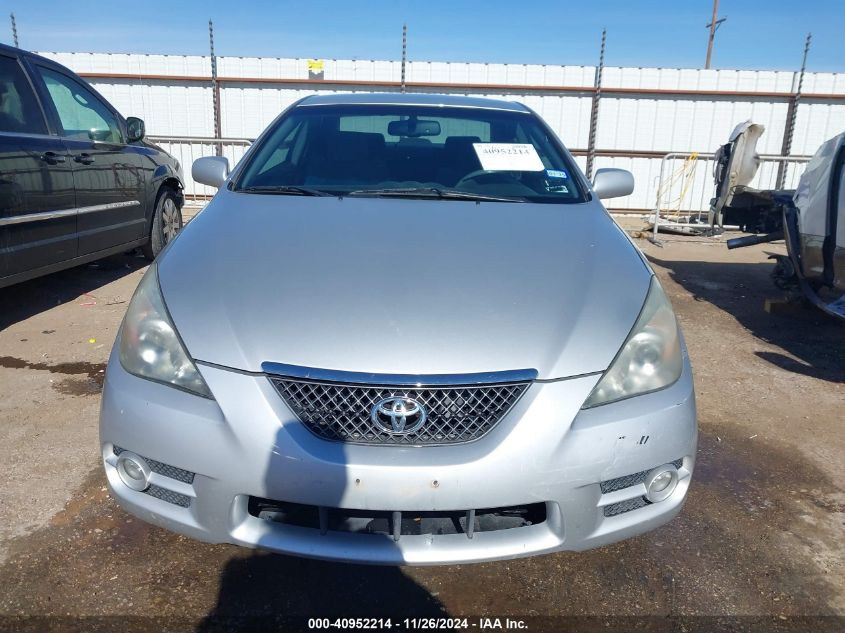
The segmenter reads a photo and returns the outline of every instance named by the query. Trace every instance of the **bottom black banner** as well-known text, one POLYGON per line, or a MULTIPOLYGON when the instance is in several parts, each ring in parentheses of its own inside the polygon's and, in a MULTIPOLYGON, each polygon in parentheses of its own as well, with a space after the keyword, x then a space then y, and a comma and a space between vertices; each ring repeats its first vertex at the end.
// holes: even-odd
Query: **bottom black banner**
POLYGON ((665 617, 651 616, 510 616, 496 615, 428 617, 415 618, 410 616, 336 617, 329 618, 275 615, 242 617, 222 616, 209 616, 201 619, 130 616, 88 617, 57 616, 8 616, 0 616, 0 633, 153 633, 157 632, 176 633, 190 632, 203 633, 346 631, 394 631, 404 633, 418 631, 470 631, 489 632, 498 631, 604 633, 707 633, 718 632, 741 633, 845 633, 845 616, 669 616, 665 617))

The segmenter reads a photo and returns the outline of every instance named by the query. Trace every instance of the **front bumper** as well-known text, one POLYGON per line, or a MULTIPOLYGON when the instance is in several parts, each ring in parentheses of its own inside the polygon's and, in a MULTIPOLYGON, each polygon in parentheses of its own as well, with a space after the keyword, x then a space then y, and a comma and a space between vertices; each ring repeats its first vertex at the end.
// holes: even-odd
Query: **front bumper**
POLYGON ((225 542, 315 558, 366 563, 424 565, 497 560, 564 550, 585 550, 646 532, 672 519, 682 507, 694 465, 697 436, 694 393, 689 363, 678 383, 661 391, 584 411, 579 408, 600 377, 596 375, 532 384, 515 407, 483 438, 466 444, 424 447, 365 446, 328 442, 312 435, 299 423, 266 377, 201 364, 199 368, 217 401, 208 400, 127 374, 113 352, 103 392, 100 432, 102 451, 110 492, 124 509, 146 521, 206 542, 225 542), (248 512, 249 496, 329 508, 388 511, 452 511, 545 503, 546 521, 528 526, 467 534, 425 534, 388 538, 383 535, 320 530, 268 521, 248 512), (678 486, 669 498, 650 505, 639 503, 646 491, 642 483, 603 494, 600 483, 651 469, 680 459, 678 486), (114 446, 193 474, 193 478, 174 478, 161 468, 150 476, 151 489, 140 493, 125 486, 117 474, 114 446), (628 501, 637 509, 608 516, 605 507, 628 501))

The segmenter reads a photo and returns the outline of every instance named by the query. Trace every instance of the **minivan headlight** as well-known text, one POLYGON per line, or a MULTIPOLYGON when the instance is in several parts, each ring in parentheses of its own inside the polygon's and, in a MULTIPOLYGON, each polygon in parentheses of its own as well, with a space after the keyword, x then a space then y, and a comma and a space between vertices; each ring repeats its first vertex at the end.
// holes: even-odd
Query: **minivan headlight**
POLYGON ((213 398, 209 389, 186 350, 173 324, 162 297, 157 274, 157 267, 154 262, 143 277, 132 298, 122 325, 119 355, 120 363, 126 371, 136 376, 176 387, 207 398, 213 398))
POLYGON ((593 407, 668 387, 679 379, 683 365, 678 327, 673 310, 657 278, 653 276, 647 297, 640 314, 627 339, 608 370, 604 374, 585 402, 583 408, 593 407))

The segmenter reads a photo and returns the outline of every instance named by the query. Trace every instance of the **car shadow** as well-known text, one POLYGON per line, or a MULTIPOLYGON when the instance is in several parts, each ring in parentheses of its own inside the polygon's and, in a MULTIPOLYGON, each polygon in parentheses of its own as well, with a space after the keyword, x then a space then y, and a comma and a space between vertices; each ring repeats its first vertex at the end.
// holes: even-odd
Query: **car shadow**
MULTIPOLYGON (((447 615, 445 608, 430 592, 403 573, 400 567, 337 563, 257 551, 228 561, 222 573, 216 605, 196 629, 202 633, 227 631, 309 630, 331 627, 309 625, 308 618, 392 618, 394 623, 405 617, 442 617, 447 615)), ((317 503, 326 508, 356 507, 346 500, 362 477, 351 474, 349 448, 344 442, 329 442, 315 438, 298 422, 278 430, 272 440, 260 490, 253 491, 273 509, 262 511, 249 505, 237 531, 260 547, 343 557, 351 542, 340 545, 332 542, 346 523, 326 522, 326 532, 319 528, 317 503), (305 454, 320 465, 319 477, 303 460, 305 454), (287 502, 304 505, 283 510, 287 502)), ((356 533, 354 557, 402 561, 401 551, 394 539, 380 532, 373 522, 351 530, 356 533)), ((340 628, 357 628, 354 624, 340 628)))
POLYGON ((690 293, 695 301, 707 301, 735 317, 737 321, 757 338, 781 349, 783 353, 776 351, 755 351, 757 356, 787 371, 835 383, 845 382, 845 325, 800 300, 780 306, 784 309, 767 312, 764 308, 765 299, 783 299, 785 295, 773 285, 770 276, 774 264, 766 263, 692 261, 661 259, 649 254, 648 259, 654 264, 668 270, 671 278, 690 293))
POLYGON ((195 629, 201 633, 282 630, 307 630, 316 628, 308 625, 308 618, 393 618, 394 624, 404 617, 446 617, 447 613, 439 600, 396 567, 381 567, 325 562, 267 553, 255 552, 245 557, 230 559, 223 571, 216 605, 195 629))
POLYGON ((92 293, 104 286, 148 265, 148 260, 133 253, 112 256, 89 264, 65 270, 0 289, 0 332, 14 324, 57 306, 73 300, 87 293, 92 293))

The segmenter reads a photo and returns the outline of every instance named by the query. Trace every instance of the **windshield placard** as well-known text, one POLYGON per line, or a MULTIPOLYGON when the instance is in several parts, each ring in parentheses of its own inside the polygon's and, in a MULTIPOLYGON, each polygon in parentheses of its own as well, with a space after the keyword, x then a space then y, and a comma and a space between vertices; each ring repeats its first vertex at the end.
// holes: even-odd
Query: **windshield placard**
POLYGON ((473 143, 473 147, 481 164, 483 170, 492 171, 517 171, 538 172, 544 170, 544 166, 534 146, 529 143, 473 143))

